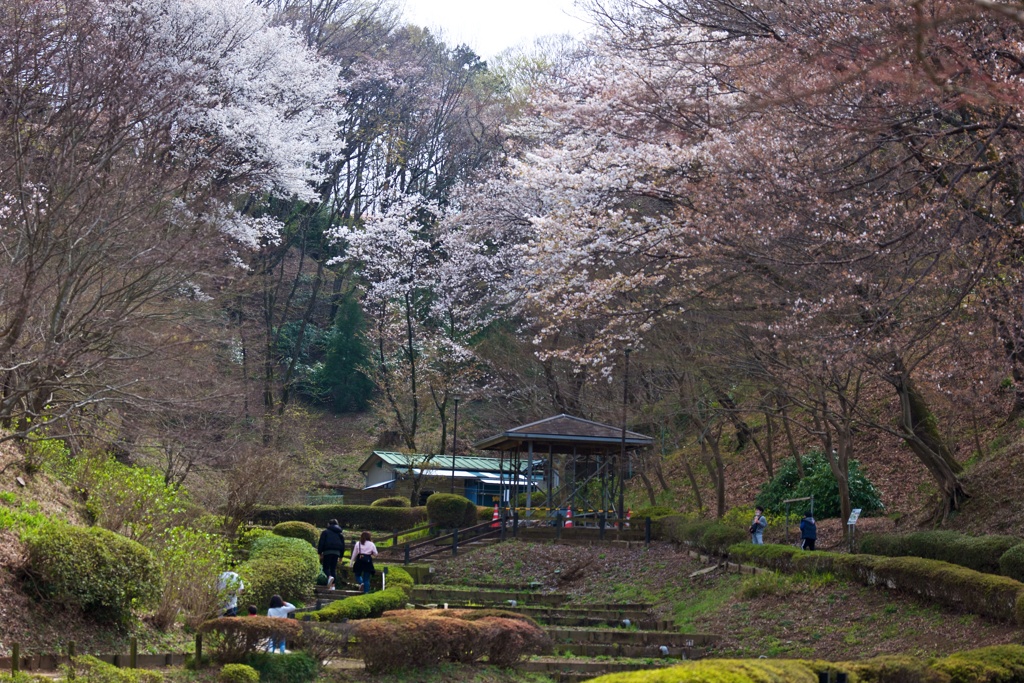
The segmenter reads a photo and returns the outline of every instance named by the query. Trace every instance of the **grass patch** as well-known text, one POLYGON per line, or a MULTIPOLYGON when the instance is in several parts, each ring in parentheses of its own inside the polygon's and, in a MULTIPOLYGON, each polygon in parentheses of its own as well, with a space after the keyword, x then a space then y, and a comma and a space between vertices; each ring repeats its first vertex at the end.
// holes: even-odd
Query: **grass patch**
POLYGON ((696 620, 703 616, 717 612, 727 603, 736 598, 741 588, 741 580, 739 575, 730 575, 721 578, 711 587, 701 591, 693 596, 675 603, 673 609, 673 618, 677 626, 682 629, 694 627, 696 620))

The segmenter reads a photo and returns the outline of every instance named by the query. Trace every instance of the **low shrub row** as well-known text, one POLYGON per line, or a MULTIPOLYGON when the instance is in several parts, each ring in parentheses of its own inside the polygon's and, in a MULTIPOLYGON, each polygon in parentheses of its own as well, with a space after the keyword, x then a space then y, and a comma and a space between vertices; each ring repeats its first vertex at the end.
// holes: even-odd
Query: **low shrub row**
POLYGON ((22 537, 28 552, 27 573, 43 595, 68 607, 77 608, 101 619, 123 623, 131 619, 133 608, 153 607, 160 596, 163 584, 160 567, 152 553, 142 545, 111 531, 96 527, 80 527, 50 519, 36 528, 25 532, 22 537))
POLYGON ((315 506, 268 506, 257 508, 253 521, 260 524, 276 524, 289 521, 303 521, 323 529, 331 519, 337 519, 343 528, 376 531, 389 531, 409 529, 426 522, 426 507, 400 508, 396 507, 341 505, 317 505, 315 506))
POLYGON ((867 683, 1016 683, 1024 679, 1024 645, 1002 645, 957 653, 930 662, 907 656, 884 656, 856 662, 831 662, 804 660, 746 660, 712 659, 689 662, 673 667, 607 675, 592 679, 591 683, 704 683, 711 680, 720 683, 765 683, 769 681, 783 683, 814 683, 819 680, 819 674, 828 672, 834 681, 837 673, 845 673, 849 680, 867 683))
POLYGON ((726 554, 731 546, 749 540, 749 535, 744 527, 718 521, 703 519, 682 515, 670 515, 657 520, 653 529, 656 536, 660 539, 693 546, 708 553, 722 555, 726 554))
POLYGON ((399 567, 389 567, 387 575, 387 589, 363 595, 354 596, 332 602, 319 610, 310 614, 311 620, 315 621, 339 623, 345 620, 354 620, 378 617, 388 611, 404 608, 408 601, 408 594, 414 583, 410 574, 399 567))
MULTIPOLYGON (((1005 535, 994 535, 975 537, 948 530, 936 530, 899 534, 870 533, 863 536, 860 542, 860 551, 867 554, 895 557, 907 556, 938 560, 963 566, 977 571, 998 574, 1002 573, 999 561, 1010 548, 1023 544, 1021 538, 1005 535)), ((1021 578, 1019 571, 1014 578, 1021 578)))
POLYGON ((951 608, 1024 625, 1024 583, 1005 577, 983 573, 945 562, 913 557, 886 557, 863 554, 850 555, 826 552, 805 552, 790 546, 774 545, 757 545, 742 543, 729 548, 729 557, 739 562, 747 562, 786 572, 831 572, 837 576, 869 585, 880 586, 921 597, 931 602, 951 608))
POLYGON ((407 614, 364 621, 356 626, 355 633, 359 640, 368 646, 360 648, 367 671, 374 674, 407 668, 413 663, 418 667, 435 666, 443 662, 472 663, 485 656, 492 665, 510 667, 527 654, 542 654, 550 649, 550 640, 542 629, 523 620, 491 616, 472 621, 450 616, 425 615, 411 611, 407 614))

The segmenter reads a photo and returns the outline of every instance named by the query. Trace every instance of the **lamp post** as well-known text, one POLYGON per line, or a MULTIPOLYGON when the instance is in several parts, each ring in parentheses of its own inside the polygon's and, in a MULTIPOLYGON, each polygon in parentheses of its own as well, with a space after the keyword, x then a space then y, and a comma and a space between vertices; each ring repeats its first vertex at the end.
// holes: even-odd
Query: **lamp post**
POLYGON ((631 348, 627 347, 624 351, 624 380, 622 418, 621 443, 618 467, 619 488, 618 503, 618 514, 619 518, 618 527, 621 531, 623 527, 622 519, 625 517, 624 500, 624 492, 625 478, 624 465, 626 454, 626 431, 628 396, 629 370, 629 361, 631 348))
POLYGON ((457 394, 454 398, 454 422, 452 444, 452 465, 451 488, 451 493, 454 494, 455 484, 455 473, 456 463, 457 441, 458 413, 459 397, 457 394))

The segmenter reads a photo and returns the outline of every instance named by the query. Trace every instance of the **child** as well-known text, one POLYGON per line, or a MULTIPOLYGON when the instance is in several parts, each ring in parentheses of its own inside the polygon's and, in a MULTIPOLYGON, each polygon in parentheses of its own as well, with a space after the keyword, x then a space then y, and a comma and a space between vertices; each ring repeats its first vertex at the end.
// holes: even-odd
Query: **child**
MULTIPOLYGON (((275 618, 286 618, 296 610, 295 606, 283 600, 280 595, 274 594, 270 600, 267 616, 275 618)), ((285 653, 285 641, 283 637, 275 639, 273 637, 269 639, 268 652, 274 652, 276 648, 280 653, 285 653)))

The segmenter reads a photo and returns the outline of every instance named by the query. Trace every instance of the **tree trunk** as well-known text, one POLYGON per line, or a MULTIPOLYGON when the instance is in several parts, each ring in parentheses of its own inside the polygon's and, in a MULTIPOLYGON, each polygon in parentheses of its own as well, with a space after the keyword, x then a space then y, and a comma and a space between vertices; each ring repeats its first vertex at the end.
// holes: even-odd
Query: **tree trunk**
POLYGON ((894 373, 885 379, 896 389, 900 402, 899 426, 903 432, 901 436, 917 457, 923 462, 938 485, 943 504, 939 515, 943 521, 949 512, 958 509, 969 496, 958 477, 963 468, 954 458, 950 449, 938 430, 935 417, 922 394, 918 391, 901 359, 897 358, 893 365, 894 373))

